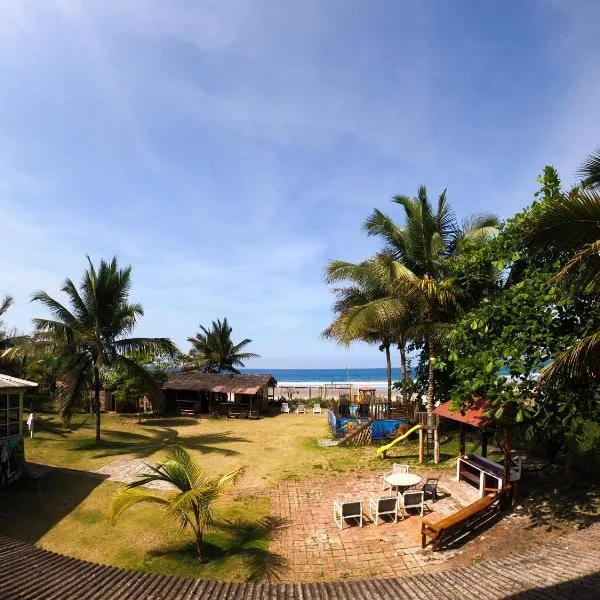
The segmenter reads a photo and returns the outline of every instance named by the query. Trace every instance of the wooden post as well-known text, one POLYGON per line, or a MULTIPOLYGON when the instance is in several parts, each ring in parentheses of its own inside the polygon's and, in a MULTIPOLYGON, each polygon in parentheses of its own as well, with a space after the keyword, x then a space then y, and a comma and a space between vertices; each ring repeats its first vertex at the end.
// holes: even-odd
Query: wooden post
POLYGON ((440 452, 439 433, 439 429, 437 426, 434 430, 434 462, 435 464, 439 463, 440 457, 440 452))
POLYGON ((482 457, 487 458, 488 448, 488 431, 486 430, 482 430, 481 435, 481 453, 482 457))
POLYGON ((458 456, 460 457, 464 457, 466 453, 466 449, 465 430, 464 425, 461 421, 460 425, 459 450, 458 456))
MULTIPOLYGON (((504 463, 503 488, 510 484, 511 453, 512 437, 512 429, 508 426, 505 430, 504 449, 504 463)), ((511 496, 503 497, 503 504, 502 508, 505 509, 509 508, 512 502, 511 496)))
POLYGON ((424 438, 425 440, 424 431, 422 427, 419 430, 419 462, 421 465, 424 461, 424 438))

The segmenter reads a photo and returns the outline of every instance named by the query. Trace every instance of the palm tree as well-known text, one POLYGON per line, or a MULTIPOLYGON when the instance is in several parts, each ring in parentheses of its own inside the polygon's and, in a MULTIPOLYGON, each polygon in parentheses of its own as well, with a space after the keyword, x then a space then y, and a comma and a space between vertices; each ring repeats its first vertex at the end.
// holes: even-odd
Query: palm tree
POLYGON ((395 342, 400 349, 403 386, 403 393, 406 394, 407 386, 406 359, 406 344, 411 334, 411 312, 408 305, 402 298, 390 296, 390 281, 384 278, 385 272, 378 268, 374 258, 357 264, 336 260, 330 262, 325 271, 325 279, 327 283, 346 281, 351 282, 350 286, 333 289, 338 298, 334 306, 334 312, 337 316, 332 323, 323 333, 324 337, 337 340, 339 344, 348 345, 355 340, 378 344, 380 351, 385 351, 387 374, 388 402, 391 402, 392 384, 391 347, 395 342))
POLYGON ((192 345, 192 349, 189 353, 190 360, 188 362, 189 367, 206 371, 220 373, 224 372, 239 373, 237 367, 244 367, 244 361, 260 356, 254 353, 241 351, 253 341, 247 338, 236 344, 231 340, 232 327, 228 324, 227 317, 222 320, 213 321, 210 329, 200 325, 200 332, 195 336, 187 338, 192 345))
POLYGON ((132 353, 151 355, 174 355, 177 350, 172 342, 165 338, 128 338, 143 312, 142 305, 127 303, 131 285, 131 267, 119 268, 116 257, 109 262, 102 260, 97 270, 87 256, 88 265, 78 289, 71 279, 66 279, 61 289, 69 299, 70 309, 43 291, 33 293, 32 300, 40 303, 50 311, 51 319, 40 318, 34 319, 35 333, 21 345, 8 351, 14 355, 34 358, 47 357, 61 357, 61 374, 66 385, 59 401, 59 413, 69 422, 77 405, 91 386, 94 391, 94 410, 96 417, 96 442, 100 441, 100 370, 105 367, 121 366, 142 381, 149 393, 155 397, 159 397, 160 389, 151 374, 128 356, 132 353))
POLYGON ((388 273, 383 277, 392 283, 391 295, 408 299, 416 309, 415 315, 420 315, 423 344, 428 356, 427 409, 432 415, 435 405, 435 363, 444 324, 456 316, 463 294, 449 277, 450 261, 462 252, 485 242, 497 234, 499 222, 497 217, 490 214, 474 215, 459 225, 447 200, 446 189, 438 197, 435 211, 428 198, 426 188, 421 185, 416 198, 396 195, 392 200, 404 210, 404 226, 397 225, 387 214, 375 209, 363 225, 368 235, 379 236, 384 242, 384 248, 378 259, 379 268, 388 273))
POLYGON ((184 448, 174 447, 170 452, 166 461, 155 466, 147 465, 148 471, 139 475, 137 480, 129 484, 115 495, 110 511, 110 519, 113 526, 125 511, 135 505, 142 503, 152 503, 162 505, 165 511, 165 516, 172 517, 177 520, 184 530, 189 527, 194 532, 198 562, 203 562, 203 537, 206 531, 212 528, 220 520, 215 508, 215 503, 223 494, 228 489, 240 480, 244 473, 244 469, 240 468, 218 477, 210 478, 184 448), (155 493, 140 487, 153 482, 167 482, 175 490, 165 495, 155 493))

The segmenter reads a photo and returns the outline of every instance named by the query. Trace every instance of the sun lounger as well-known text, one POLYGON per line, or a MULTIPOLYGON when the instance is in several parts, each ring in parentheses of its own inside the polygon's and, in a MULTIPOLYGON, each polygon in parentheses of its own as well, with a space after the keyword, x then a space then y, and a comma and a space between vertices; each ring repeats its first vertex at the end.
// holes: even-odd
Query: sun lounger
POLYGON ((281 413, 290 413, 290 410, 289 403, 285 402, 282 402, 281 407, 281 413))
POLYGON ((298 413, 306 413, 306 408, 305 404, 298 404, 296 411, 298 413))
POLYGON ((322 410, 320 404, 316 403, 313 406, 313 414, 321 414, 322 412, 322 410))

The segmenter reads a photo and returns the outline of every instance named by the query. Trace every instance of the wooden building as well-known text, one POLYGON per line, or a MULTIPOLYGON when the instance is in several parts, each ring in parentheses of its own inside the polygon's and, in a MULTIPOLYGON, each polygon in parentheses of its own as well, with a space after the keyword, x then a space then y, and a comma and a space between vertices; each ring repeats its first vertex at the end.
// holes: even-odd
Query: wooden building
POLYGON ((216 415, 222 415, 230 417, 257 417, 265 411, 270 400, 274 400, 275 390, 277 382, 270 374, 219 374, 194 371, 190 372, 171 373, 163 386, 165 397, 165 411, 170 412, 179 412, 183 414, 216 415))
POLYGON ((0 374, 0 487, 5 485, 17 479, 22 475, 24 468, 23 417, 23 399, 26 389, 38 387, 36 383, 0 374))

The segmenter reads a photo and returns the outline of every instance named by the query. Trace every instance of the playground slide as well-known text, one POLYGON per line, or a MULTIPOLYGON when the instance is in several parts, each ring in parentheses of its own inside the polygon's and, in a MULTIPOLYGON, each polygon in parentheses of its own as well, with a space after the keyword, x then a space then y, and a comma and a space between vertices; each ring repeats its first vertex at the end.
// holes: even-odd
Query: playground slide
POLYGON ((385 458, 385 453, 396 444, 406 438, 412 433, 417 430, 421 428, 421 424, 414 426, 410 429, 404 434, 396 438, 389 443, 385 445, 378 448, 375 455, 385 458))

